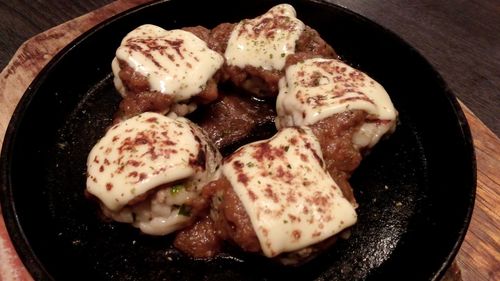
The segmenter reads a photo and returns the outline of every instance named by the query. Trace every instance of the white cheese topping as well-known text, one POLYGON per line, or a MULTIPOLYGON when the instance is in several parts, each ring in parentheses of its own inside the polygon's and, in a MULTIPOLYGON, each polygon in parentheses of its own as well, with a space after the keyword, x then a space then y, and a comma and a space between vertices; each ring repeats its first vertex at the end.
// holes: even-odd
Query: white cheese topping
POLYGON ((381 85, 364 73, 349 66, 338 60, 330 59, 315 58, 298 63, 287 68, 285 75, 280 81, 279 85, 280 89, 277 99, 277 110, 278 116, 276 123, 278 128, 289 126, 300 126, 313 124, 320 120, 348 110, 363 110, 369 114, 366 122, 355 135, 353 141, 359 147, 372 146, 376 144, 381 136, 394 128, 397 114, 388 94, 381 85))
POLYGON ((320 145, 310 129, 306 127, 294 127, 280 130, 275 136, 270 139, 249 144, 242 147, 226 160, 222 168, 223 175, 228 179, 250 218, 264 254, 270 258, 281 253, 297 250, 319 242, 333 235, 354 224, 357 219, 354 207, 343 196, 341 191, 324 167, 320 145))
POLYGON ((122 95, 126 95, 124 86, 118 75, 120 69, 117 59, 125 62, 135 71, 146 77, 149 83, 150 90, 172 95, 175 101, 181 101, 186 100, 203 90, 207 82, 222 65, 224 60, 222 56, 209 48, 205 42, 190 32, 179 30, 172 30, 168 31, 150 24, 140 26, 128 34, 122 41, 121 45, 116 52, 116 57, 111 64, 115 78, 115 85, 122 95))
POLYGON ((94 195, 109 209, 113 211, 119 210, 135 198, 163 184, 170 183, 191 177, 200 169, 205 169, 204 165, 199 164, 197 158, 200 152, 205 156, 204 147, 199 138, 195 136, 194 130, 187 119, 179 118, 175 120, 156 113, 144 113, 117 124, 110 128, 103 138, 92 148, 87 160, 87 191, 94 195))
POLYGON ((281 4, 272 8, 266 13, 254 19, 241 21, 234 28, 230 36, 225 54, 228 65, 233 65, 242 68, 246 66, 261 67, 266 70, 280 70, 284 67, 287 55, 294 53, 296 43, 305 27, 303 23, 296 18, 296 13, 293 7, 287 4, 281 4))

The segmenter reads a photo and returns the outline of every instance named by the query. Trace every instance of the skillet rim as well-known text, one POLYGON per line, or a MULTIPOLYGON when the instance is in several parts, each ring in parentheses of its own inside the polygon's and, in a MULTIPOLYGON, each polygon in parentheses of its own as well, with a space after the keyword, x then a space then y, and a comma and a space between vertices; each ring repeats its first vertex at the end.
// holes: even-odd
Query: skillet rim
MULTIPOLYGON (((17 126, 29 109, 32 100, 46 79, 51 74, 52 70, 65 56, 89 37, 118 20, 145 9, 173 1, 163 0, 142 4, 111 17, 85 32, 72 41, 58 52, 42 69, 24 93, 17 105, 6 130, 0 158, 0 201, 2 213, 8 233, 16 251, 20 253, 19 257, 34 279, 54 279, 41 262, 32 248, 19 221, 13 194, 13 187, 11 183, 11 166, 13 155, 14 141, 18 134, 17 126)), ((390 36, 394 41, 403 46, 409 51, 415 54, 423 63, 429 74, 434 76, 439 87, 453 110, 454 114, 459 125, 465 146, 463 152, 468 152, 467 158, 470 162, 471 169, 470 182, 463 185, 471 188, 466 215, 458 233, 457 238, 445 259, 430 280, 440 280, 453 261, 458 252, 467 232, 471 219, 475 202, 477 178, 477 167, 472 135, 465 115, 456 98, 442 77, 421 53, 395 33, 381 25, 361 15, 342 6, 322 0, 301 1, 333 7, 357 21, 373 26, 390 36)))

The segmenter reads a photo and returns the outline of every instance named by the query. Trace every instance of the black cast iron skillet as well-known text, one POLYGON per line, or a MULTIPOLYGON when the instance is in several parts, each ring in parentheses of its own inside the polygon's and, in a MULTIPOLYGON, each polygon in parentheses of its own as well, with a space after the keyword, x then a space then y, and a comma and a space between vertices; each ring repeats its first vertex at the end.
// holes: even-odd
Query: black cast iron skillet
POLYGON ((129 226, 101 221, 92 205, 84 197, 86 155, 109 123, 120 99, 112 85, 110 65, 115 50, 126 33, 143 23, 151 23, 169 29, 200 24, 210 28, 221 22, 232 22, 259 15, 278 2, 272 1, 248 1, 229 4, 216 1, 170 1, 146 5, 120 15, 91 30, 63 50, 41 73, 29 88, 19 104, 9 126, 3 147, 1 161, 2 204, 4 217, 14 244, 24 263, 35 279, 76 280, 438 280, 454 257, 465 234, 473 207, 475 188, 475 163, 471 136, 466 120, 455 99, 439 75, 421 55, 392 33, 360 16, 340 7, 325 3, 305 1, 292 1, 300 19, 317 30, 345 60, 369 74, 386 88, 400 114, 400 121, 394 135, 380 143, 365 159, 351 179, 359 205, 359 221, 352 229, 352 235, 348 240, 342 241, 310 263, 296 268, 284 268, 262 258, 234 253, 223 255, 211 261, 191 260, 176 252, 170 245, 172 237, 148 237, 129 226))

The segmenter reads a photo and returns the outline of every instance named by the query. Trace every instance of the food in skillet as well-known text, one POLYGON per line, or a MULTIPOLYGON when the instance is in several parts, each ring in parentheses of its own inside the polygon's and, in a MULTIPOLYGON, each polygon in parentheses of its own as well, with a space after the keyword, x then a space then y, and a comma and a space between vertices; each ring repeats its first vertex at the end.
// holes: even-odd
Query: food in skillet
POLYGON ((397 114, 388 94, 381 85, 364 73, 336 59, 313 58, 304 60, 288 67, 280 83, 280 92, 277 98, 277 113, 276 124, 278 128, 293 126, 309 126, 319 140, 328 170, 347 194, 350 189, 347 180, 351 174, 360 164, 363 152, 371 148, 385 135, 390 133, 395 129, 397 114))
POLYGON ((146 111, 152 111, 162 113, 173 113, 182 116, 194 110, 197 103, 206 103, 217 99, 217 72, 223 63, 223 57, 216 52, 210 49, 202 38, 208 38, 209 31, 202 27, 194 27, 167 31, 160 27, 147 24, 138 27, 125 37, 116 52, 116 56, 112 63, 115 86, 124 98, 120 105, 120 111, 117 118, 124 119, 146 111))
POLYGON ((230 80, 237 86, 244 89, 258 97, 275 97, 278 93, 278 82, 282 75, 288 57, 293 54, 305 54, 331 58, 337 57, 334 51, 319 35, 316 31, 306 25, 296 17, 296 11, 291 5, 281 4, 272 8, 266 13, 256 18, 243 20, 236 24, 224 23, 214 28, 211 33, 210 46, 224 55, 226 61, 222 71, 224 78, 230 80))
POLYGON ((316 32, 299 21, 292 6, 284 4, 274 7, 262 16, 235 24, 222 24, 211 30, 198 26, 169 31, 150 25, 141 26, 125 37, 112 64, 117 90, 124 96, 114 125, 91 151, 88 160, 87 192, 101 201, 101 208, 105 216, 116 221, 130 223, 146 234, 162 235, 177 231, 174 246, 191 257, 209 259, 221 251, 225 245, 233 245, 246 252, 259 254, 286 264, 300 264, 309 260, 332 244, 356 222, 356 202, 348 179, 360 163, 363 154, 377 143, 381 137, 393 131, 396 123, 397 113, 383 87, 365 74, 339 61, 334 51, 316 32), (222 161, 218 149, 226 152, 244 144, 222 161), (269 138, 274 130, 267 126, 274 121, 279 133, 269 138), (201 127, 182 117, 185 115, 201 127), (269 104, 276 102, 276 111, 269 104), (264 140, 250 143, 257 137, 264 140), (189 72, 189 77, 178 75, 189 72))
POLYGON ((310 259, 327 245, 333 243, 336 234, 353 225, 357 218, 354 205, 346 199, 341 190, 326 170, 319 142, 309 127, 293 127, 282 129, 270 139, 244 145, 224 160, 221 177, 209 185, 203 193, 211 199, 209 221, 205 218, 196 226, 180 232, 175 242, 176 247, 194 256, 208 256, 216 253, 220 244, 216 239, 227 240, 248 252, 260 253, 269 258, 276 258, 285 264, 297 264, 310 259), (195 242, 190 237, 199 237, 195 242))
POLYGON ((153 235, 165 235, 186 226, 196 214, 195 201, 200 194, 204 185, 218 177, 221 156, 197 125, 184 118, 172 119, 156 113, 147 112, 136 116, 115 125, 108 130, 105 135, 92 149, 87 159, 87 193, 101 201, 102 214, 113 220, 131 224, 145 233, 153 235))

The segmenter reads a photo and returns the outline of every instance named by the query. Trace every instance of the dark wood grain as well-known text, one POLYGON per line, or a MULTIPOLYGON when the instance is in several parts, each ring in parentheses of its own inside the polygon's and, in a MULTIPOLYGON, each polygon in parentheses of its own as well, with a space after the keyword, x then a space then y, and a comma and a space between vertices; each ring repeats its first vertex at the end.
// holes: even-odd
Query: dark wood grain
POLYGON ((78 1, 56 0, 43 0, 39 1, 27 0, 0 0, 0 51, 0 68, 4 68, 12 56, 22 43, 33 36, 42 32, 52 27, 84 14, 114 1, 112 0, 92 0, 78 1))
POLYGON ((411 1, 391 0, 378 1, 366 0, 355 1, 347 0, 332 0, 338 4, 344 6, 367 17, 393 31, 407 41, 425 56, 434 67, 439 71, 454 93, 496 134, 500 135, 500 0, 458 0, 450 1, 416 0, 411 1))
MULTIPOLYGON (((406 40, 418 50, 437 68, 452 90, 495 134, 500 135, 500 0, 458 0, 450 1, 416 0, 411 1, 391 0, 378 1, 368 0, 327 0, 341 5, 369 18, 391 30, 406 40)), ((21 44, 30 37, 58 24, 112 2, 112 0, 93 0, 77 1, 55 0, 0 0, 0 69, 4 67, 21 44)))

